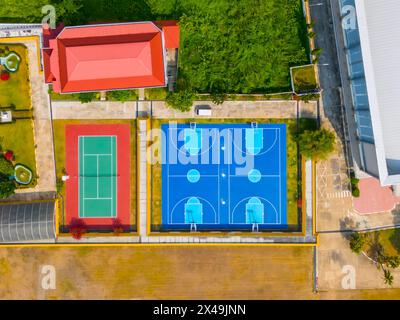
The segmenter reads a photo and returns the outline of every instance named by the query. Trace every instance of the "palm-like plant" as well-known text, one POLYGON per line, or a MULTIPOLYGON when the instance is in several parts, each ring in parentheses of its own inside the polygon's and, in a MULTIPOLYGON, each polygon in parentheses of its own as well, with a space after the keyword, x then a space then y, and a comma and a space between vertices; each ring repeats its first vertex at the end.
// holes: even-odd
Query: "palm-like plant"
POLYGON ((383 269, 384 275, 384 280, 385 284, 390 285, 388 286, 392 286, 394 278, 390 271, 391 270, 385 269, 383 269))

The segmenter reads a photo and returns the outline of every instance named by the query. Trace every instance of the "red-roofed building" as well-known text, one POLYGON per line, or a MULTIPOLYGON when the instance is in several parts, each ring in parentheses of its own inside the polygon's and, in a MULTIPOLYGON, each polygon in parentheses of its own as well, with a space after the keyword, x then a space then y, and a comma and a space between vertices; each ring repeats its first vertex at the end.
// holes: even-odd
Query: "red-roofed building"
POLYGON ((43 31, 43 59, 46 83, 52 83, 54 92, 61 93, 66 93, 153 87, 164 87, 168 85, 166 50, 179 47, 179 28, 174 20, 165 22, 139 22, 93 25, 70 27, 62 27, 52 30, 45 27, 43 31))

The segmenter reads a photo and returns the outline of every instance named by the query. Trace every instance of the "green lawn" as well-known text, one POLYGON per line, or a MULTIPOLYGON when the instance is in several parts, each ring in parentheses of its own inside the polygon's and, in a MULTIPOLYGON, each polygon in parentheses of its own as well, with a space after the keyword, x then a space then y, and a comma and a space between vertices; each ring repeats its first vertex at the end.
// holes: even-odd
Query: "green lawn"
POLYGON ((308 65, 301 67, 292 69, 292 72, 294 91, 299 94, 316 91, 317 87, 317 83, 316 76, 314 68, 314 65, 308 65))
MULTIPOLYGON (((57 178, 60 179, 65 173, 65 126, 71 124, 118 124, 129 123, 131 126, 131 199, 131 224, 136 226, 137 198, 137 190, 136 186, 137 180, 136 160, 137 148, 137 136, 136 132, 137 124, 136 120, 53 120, 53 127, 55 151, 56 168, 57 178)), ((60 192, 65 198, 65 189, 63 184, 60 192)))
POLYGON ((166 97, 168 92, 167 88, 148 88, 150 89, 145 89, 145 99, 148 100, 165 100, 166 97))
POLYGON ((387 229, 389 230, 377 231, 379 232, 374 232, 374 234, 378 234, 380 244, 383 246, 384 250, 385 253, 389 255, 396 255, 394 256, 400 255, 400 229, 387 229))
MULTIPOLYGON (((298 149, 295 141, 296 127, 296 119, 209 119, 205 120, 197 119, 173 119, 179 123, 195 121, 198 123, 243 123, 255 121, 259 123, 287 123, 287 218, 291 230, 297 230, 299 226, 298 224, 299 220, 297 201, 299 194, 299 188, 301 188, 301 181, 298 180, 298 159, 297 161, 298 149)), ((156 231, 161 223, 162 214, 161 209, 162 193, 161 176, 161 164, 153 164, 151 170, 152 170, 151 175, 152 187, 151 191, 152 217, 152 226, 156 231)), ((299 119, 299 131, 315 127, 315 121, 311 119, 299 119)), ((160 128, 162 123, 170 121, 163 119, 152 120, 152 128, 160 128)))
POLYGON ((35 148, 33 130, 33 124, 32 120, 28 119, 19 119, 14 122, 9 124, 0 124, 0 144, 3 150, 13 150, 15 157, 15 162, 16 164, 20 163, 32 170, 33 176, 33 180, 29 185, 20 187, 32 187, 36 185, 36 171, 35 152, 35 148))
MULTIPOLYGON (((75 101, 79 101, 79 95, 78 93, 62 94, 57 93, 53 91, 51 86, 50 85, 49 92, 50 96, 52 100, 56 100, 75 101)), ((96 93, 95 99, 93 100, 99 100, 100 98, 100 93, 96 93)))
POLYGON ((0 81, 0 108, 7 108, 11 106, 14 106, 16 110, 24 110, 31 109, 29 74, 27 55, 27 50, 25 46, 21 45, 10 44, 6 44, 0 43, 0 56, 5 56, 8 48, 9 51, 14 51, 20 56, 21 60, 18 70, 14 73, 10 73, 10 79, 6 81, 0 81))

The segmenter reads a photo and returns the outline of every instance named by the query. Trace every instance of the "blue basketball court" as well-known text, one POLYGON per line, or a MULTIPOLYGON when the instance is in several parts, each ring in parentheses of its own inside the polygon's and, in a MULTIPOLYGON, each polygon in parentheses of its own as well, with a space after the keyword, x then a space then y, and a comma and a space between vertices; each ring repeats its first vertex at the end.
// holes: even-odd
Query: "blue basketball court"
POLYGON ((201 124, 195 123, 181 124, 171 123, 160 126, 163 132, 162 151, 162 229, 173 230, 205 230, 242 231, 278 229, 287 228, 286 207, 286 124, 261 124, 257 123, 241 124, 201 124))

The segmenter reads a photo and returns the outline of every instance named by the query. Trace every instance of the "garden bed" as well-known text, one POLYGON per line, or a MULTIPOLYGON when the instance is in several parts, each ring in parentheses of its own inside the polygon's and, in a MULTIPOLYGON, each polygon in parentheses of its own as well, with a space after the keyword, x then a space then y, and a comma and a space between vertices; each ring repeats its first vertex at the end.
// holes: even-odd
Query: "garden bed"
POLYGON ((27 185, 22 185, 19 187, 34 187, 36 184, 36 172, 35 149, 33 127, 33 123, 31 119, 18 119, 11 123, 4 124, 0 124, 0 144, 3 150, 12 150, 14 154, 14 163, 22 164, 32 171, 32 181, 27 185))
POLYGON ((21 59, 17 72, 11 73, 9 79, 5 81, 0 81, 0 108, 9 108, 17 110, 26 110, 31 109, 30 87, 28 61, 28 52, 26 47, 22 45, 8 44, 0 44, 0 56, 6 56, 10 52, 15 52, 21 59))

